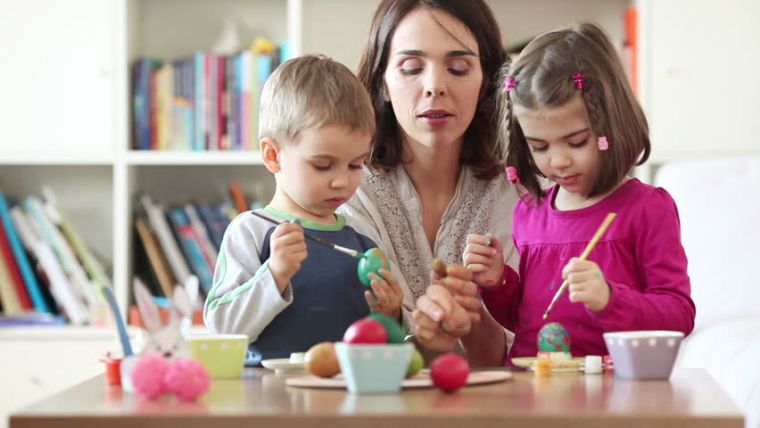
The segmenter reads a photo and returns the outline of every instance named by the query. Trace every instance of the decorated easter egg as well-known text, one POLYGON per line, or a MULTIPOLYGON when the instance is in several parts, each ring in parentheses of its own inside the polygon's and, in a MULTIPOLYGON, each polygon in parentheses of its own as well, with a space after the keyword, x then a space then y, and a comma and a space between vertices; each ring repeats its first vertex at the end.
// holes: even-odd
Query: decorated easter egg
POLYGON ((382 344, 387 343, 387 333, 384 325, 379 321, 370 317, 366 317, 351 324, 344 334, 343 338, 343 342, 351 344, 382 344))
POLYGON ((365 286, 369 286, 371 281, 368 275, 373 272, 379 274, 378 272, 380 268, 384 268, 390 270, 390 263, 387 257, 380 249, 375 247, 364 252, 358 264, 357 272, 360 280, 365 286))
POLYGON ((541 328, 538 334, 538 348, 539 352, 569 352, 570 350, 571 341, 569 333, 560 323, 552 322, 553 323, 548 323, 541 328))
POLYGON ((403 343, 405 335, 403 330, 397 321, 381 313, 377 312, 370 312, 369 317, 378 321, 382 324, 386 331, 387 335, 387 343, 403 343))

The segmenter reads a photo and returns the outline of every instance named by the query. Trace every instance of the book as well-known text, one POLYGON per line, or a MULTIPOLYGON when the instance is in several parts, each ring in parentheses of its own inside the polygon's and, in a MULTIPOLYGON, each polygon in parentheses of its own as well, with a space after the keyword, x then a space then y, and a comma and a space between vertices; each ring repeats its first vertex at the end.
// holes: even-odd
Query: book
POLYGON ((8 284, 13 287, 16 298, 22 310, 27 311, 33 309, 30 298, 23 282, 15 257, 8 241, 4 227, 0 223, 0 264, 3 264, 7 276, 8 284))
POLYGON ((193 204, 187 204, 183 207, 198 240, 199 245, 202 251, 205 261, 206 261, 211 272, 214 271, 218 254, 217 249, 214 245, 210 237, 209 232, 201 220, 198 212, 193 204))
POLYGON ((198 242, 198 238, 195 233, 185 212, 181 207, 176 207, 168 210, 168 216, 187 261, 194 274, 199 278, 201 287, 206 295, 210 292, 213 281, 211 270, 203 256, 198 242))
POLYGON ((73 226, 68 220, 64 213, 58 209, 55 196, 50 188, 45 186, 42 191, 45 201, 45 211, 52 223, 58 227, 65 239, 65 242, 69 244, 74 254, 94 283, 100 287, 112 287, 110 276, 106 274, 105 269, 100 262, 92 253, 73 226))
POLYGON ((221 247, 224 233, 229 223, 229 219, 225 216, 218 216, 213 204, 207 203, 200 203, 195 205, 198 214, 209 234, 215 249, 218 251, 221 247))
POLYGON ((32 302, 35 309, 40 312, 51 312, 51 309, 45 299, 27 254, 17 234, 10 215, 9 205, 2 191, 0 191, 0 219, 5 230, 8 240, 32 302))
POLYGON ((135 227, 138 233, 139 239, 144 249, 151 269, 156 277, 164 296, 171 296, 173 288, 177 282, 171 271, 170 267, 154 233, 148 226, 146 221, 142 216, 138 215, 135 221, 135 227))
POLYGON ((27 196, 23 202, 23 206, 29 215, 36 228, 52 250, 77 294, 85 301, 88 309, 94 314, 104 303, 96 286, 90 282, 84 269, 60 231, 50 218, 50 214, 42 200, 35 196, 27 196))
POLYGON ((165 255, 174 277, 179 282, 184 283, 191 274, 190 270, 181 252, 179 247, 172 234, 172 231, 165 215, 163 207, 159 204, 155 204, 149 196, 144 195, 140 197, 140 202, 147 217, 149 226, 155 233, 161 248, 165 255))
POLYGON ((75 325, 83 325, 89 323, 90 317, 87 308, 79 295, 75 292, 60 263, 47 243, 40 235, 24 211, 17 207, 12 207, 10 213, 13 223, 25 248, 36 257, 50 284, 50 293, 71 323, 75 325))
POLYGON ((5 327, 30 326, 47 326, 62 325, 66 323, 65 319, 61 316, 53 315, 49 313, 36 313, 35 312, 17 315, 0 316, 0 328, 5 327))
POLYGON ((2 302, 3 310, 5 315, 17 315, 23 313, 24 309, 19 300, 16 290, 13 285, 10 275, 4 262, 0 259, 0 299, 2 302))
POLYGON ((248 204, 242 191, 240 184, 236 181, 232 181, 229 186, 229 191, 235 205, 235 209, 240 213, 248 210, 248 204))

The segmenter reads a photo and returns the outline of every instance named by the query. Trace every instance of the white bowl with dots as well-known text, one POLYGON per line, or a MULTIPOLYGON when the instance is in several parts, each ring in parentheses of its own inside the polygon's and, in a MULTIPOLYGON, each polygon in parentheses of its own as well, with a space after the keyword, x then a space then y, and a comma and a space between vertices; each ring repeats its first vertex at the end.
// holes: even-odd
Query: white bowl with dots
POLYGON ((614 364, 615 377, 639 380, 656 379, 669 379, 682 340, 684 336, 683 332, 662 330, 643 330, 641 331, 612 332, 604 333, 604 339, 614 364))

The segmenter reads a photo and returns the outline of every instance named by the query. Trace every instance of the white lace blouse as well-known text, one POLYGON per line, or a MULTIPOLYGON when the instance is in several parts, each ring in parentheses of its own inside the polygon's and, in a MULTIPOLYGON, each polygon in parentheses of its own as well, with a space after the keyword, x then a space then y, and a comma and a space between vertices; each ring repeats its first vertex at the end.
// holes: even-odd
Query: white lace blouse
POLYGON ((471 233, 485 234, 489 232, 503 244, 505 257, 510 265, 517 267, 517 257, 512 238, 512 216, 517 197, 516 189, 502 175, 490 180, 478 180, 467 166, 462 169, 454 195, 442 217, 432 250, 423 228, 420 200, 411 180, 403 167, 398 167, 388 173, 366 168, 362 183, 354 196, 338 210, 342 213, 355 219, 352 223, 357 230, 373 238, 388 256, 404 292, 403 310, 405 327, 411 326, 409 314, 413 309, 416 298, 423 294, 430 282, 432 259, 437 257, 448 263, 461 263, 467 235, 471 233))

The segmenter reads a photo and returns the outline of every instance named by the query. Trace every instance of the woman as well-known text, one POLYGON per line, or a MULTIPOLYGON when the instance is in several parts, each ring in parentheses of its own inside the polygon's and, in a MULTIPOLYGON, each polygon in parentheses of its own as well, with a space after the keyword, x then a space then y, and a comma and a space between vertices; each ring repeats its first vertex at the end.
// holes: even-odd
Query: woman
MULTIPOLYGON (((500 174, 503 168, 502 147, 497 141, 494 109, 495 77, 505 58, 498 27, 488 6, 481 0, 383 0, 377 8, 357 74, 369 91, 375 107, 378 129, 362 185, 343 210, 362 221, 380 239, 378 243, 399 270, 404 307, 403 320, 410 327, 414 300, 423 295, 431 281, 431 264, 435 256, 449 263, 460 263, 467 235, 473 233, 490 233, 502 242, 511 242, 511 219, 503 213, 511 213, 517 193, 500 174), (498 222, 494 214, 498 210, 498 222)), ((476 321, 481 307, 474 284, 467 279, 450 276, 436 281, 435 287, 454 287, 459 291, 457 300, 476 321)), ((450 329, 456 328, 449 323, 443 323, 450 329)))

